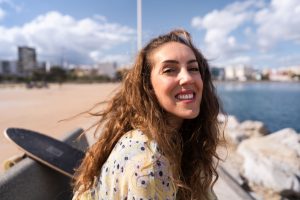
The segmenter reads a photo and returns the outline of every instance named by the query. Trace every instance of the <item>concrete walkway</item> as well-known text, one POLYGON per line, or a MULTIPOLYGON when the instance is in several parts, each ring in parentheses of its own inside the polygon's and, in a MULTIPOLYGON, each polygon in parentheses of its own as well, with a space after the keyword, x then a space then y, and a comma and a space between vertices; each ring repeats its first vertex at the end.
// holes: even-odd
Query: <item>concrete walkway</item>
POLYGON ((219 178, 214 187, 214 190, 218 198, 218 200, 255 200, 255 198, 254 198, 244 190, 230 174, 221 166, 220 165, 218 169, 219 177, 219 178))
POLYGON ((218 198, 218 200, 243 200, 225 181, 220 177, 217 182, 214 188, 214 190, 218 198))

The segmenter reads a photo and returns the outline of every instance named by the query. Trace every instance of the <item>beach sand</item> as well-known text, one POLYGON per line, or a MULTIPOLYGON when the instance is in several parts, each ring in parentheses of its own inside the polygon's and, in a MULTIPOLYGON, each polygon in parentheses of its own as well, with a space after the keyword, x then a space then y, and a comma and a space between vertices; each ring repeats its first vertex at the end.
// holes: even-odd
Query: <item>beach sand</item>
POLYGON ((97 119, 94 117, 87 117, 87 115, 60 122, 60 120, 72 117, 81 112, 86 111, 97 103, 108 99, 119 85, 116 83, 106 83, 104 84, 64 84, 61 86, 54 84, 50 85, 49 88, 37 89, 26 89, 23 85, 7 86, 1 85, 0 90, 0 158, 0 173, 3 173, 3 162, 11 156, 21 154, 22 152, 18 150, 16 146, 8 141, 3 134, 4 130, 9 127, 15 127, 24 128, 40 132, 51 136, 60 139, 67 133, 77 128, 87 128, 97 119))

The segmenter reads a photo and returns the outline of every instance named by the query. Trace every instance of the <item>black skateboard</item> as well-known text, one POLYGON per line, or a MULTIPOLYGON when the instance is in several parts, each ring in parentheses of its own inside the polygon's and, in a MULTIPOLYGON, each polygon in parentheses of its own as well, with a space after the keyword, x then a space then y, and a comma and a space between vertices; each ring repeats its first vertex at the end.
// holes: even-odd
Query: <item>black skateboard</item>
POLYGON ((45 135, 34 131, 18 128, 9 128, 4 131, 6 138, 15 144, 27 155, 31 158, 59 172, 69 177, 72 177, 76 169, 84 157, 84 152, 81 151, 65 143, 45 135))

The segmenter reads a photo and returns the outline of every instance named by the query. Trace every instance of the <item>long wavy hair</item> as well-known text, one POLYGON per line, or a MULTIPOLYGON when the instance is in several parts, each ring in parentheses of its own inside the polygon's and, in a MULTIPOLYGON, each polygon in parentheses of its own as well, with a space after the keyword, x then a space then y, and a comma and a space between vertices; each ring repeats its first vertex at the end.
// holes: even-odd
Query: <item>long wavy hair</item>
POLYGON ((93 187, 94 178, 99 176, 101 168, 106 161, 112 150, 120 138, 127 132, 134 129, 140 129, 151 139, 156 141, 164 155, 171 162, 172 178, 178 190, 177 196, 180 199, 209 199, 209 194, 218 177, 216 169, 219 158, 216 152, 217 146, 220 140, 220 134, 217 121, 217 116, 220 110, 220 105, 211 78, 208 62, 200 52, 193 44, 190 34, 186 31, 182 29, 177 29, 153 39, 139 52, 132 67, 125 76, 119 90, 115 94, 108 103, 105 109, 100 111, 86 111, 94 116, 99 117, 99 120, 94 125, 96 134, 101 128, 101 133, 98 139, 88 150, 83 160, 74 177, 74 190, 81 193, 93 187), (184 120, 183 124, 179 130, 175 130, 170 124, 167 118, 167 114, 160 105, 153 91, 150 79, 150 74, 153 66, 151 58, 151 53, 156 49, 169 42, 179 42, 191 48, 194 53, 199 66, 201 75, 203 82, 203 91, 199 114, 196 118, 184 120))

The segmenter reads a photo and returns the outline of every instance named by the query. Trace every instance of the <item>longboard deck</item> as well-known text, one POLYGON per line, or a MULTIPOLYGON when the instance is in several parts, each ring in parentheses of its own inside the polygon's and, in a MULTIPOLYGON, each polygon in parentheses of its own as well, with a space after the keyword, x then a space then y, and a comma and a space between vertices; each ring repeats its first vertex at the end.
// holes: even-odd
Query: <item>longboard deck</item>
POLYGON ((78 166, 84 157, 84 152, 81 151, 67 144, 55 139, 40 133, 34 131, 18 128, 9 128, 4 131, 5 137, 10 141, 18 146, 21 151, 25 152, 28 156, 37 161, 65 175, 69 177, 73 177, 75 170, 78 166))

